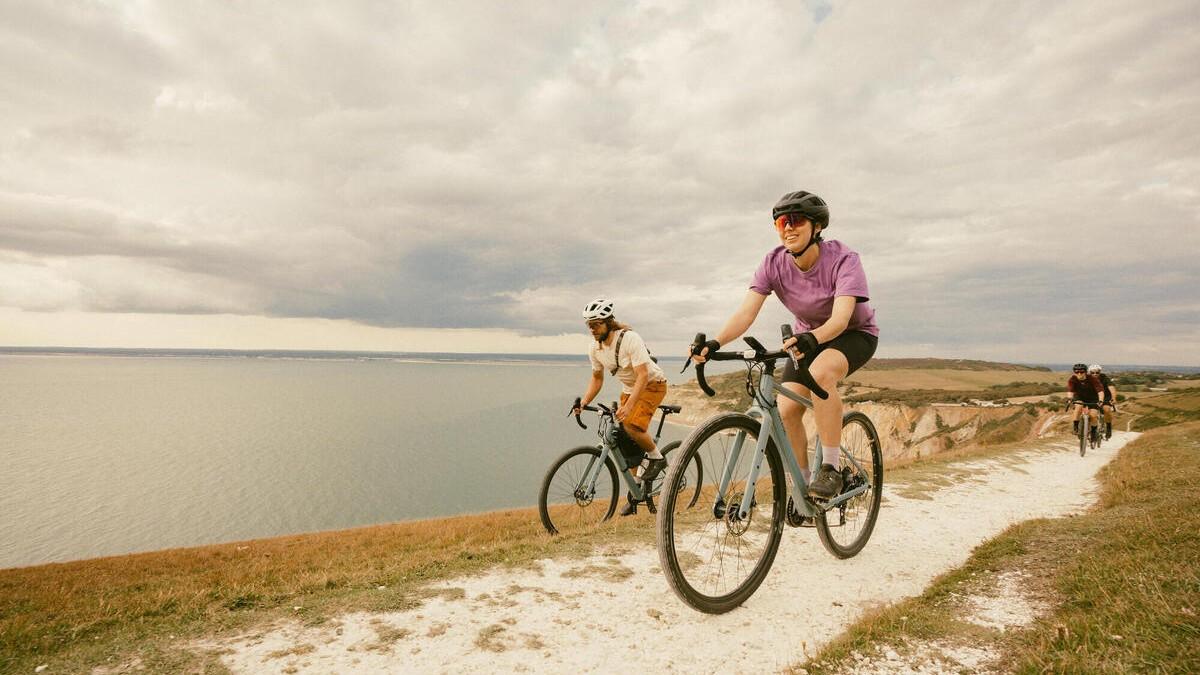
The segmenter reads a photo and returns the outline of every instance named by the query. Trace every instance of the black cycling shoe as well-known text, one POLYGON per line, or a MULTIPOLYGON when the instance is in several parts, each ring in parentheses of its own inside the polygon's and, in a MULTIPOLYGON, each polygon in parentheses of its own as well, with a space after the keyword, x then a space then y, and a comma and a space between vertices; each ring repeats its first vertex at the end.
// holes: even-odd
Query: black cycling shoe
POLYGON ((667 462, 666 458, 648 458, 646 467, 643 472, 641 479, 644 486, 649 486, 654 479, 667 467, 667 462))
POLYGON ((814 527, 815 523, 813 518, 809 516, 801 515, 795 508, 793 500, 790 496, 787 503, 786 521, 789 526, 794 527, 814 527))
POLYGON ((627 493, 627 505, 622 510, 618 512, 618 516, 628 516, 637 514, 637 500, 634 499, 632 493, 627 493))
POLYGON ((840 470, 830 464, 822 464, 816 472, 808 489, 810 495, 817 499, 827 500, 836 496, 841 492, 843 485, 843 477, 840 470))

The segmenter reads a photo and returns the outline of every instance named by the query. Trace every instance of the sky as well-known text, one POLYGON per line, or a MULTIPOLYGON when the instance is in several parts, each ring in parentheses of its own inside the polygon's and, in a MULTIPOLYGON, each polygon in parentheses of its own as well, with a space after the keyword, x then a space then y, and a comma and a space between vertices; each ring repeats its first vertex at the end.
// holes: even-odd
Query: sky
MULTIPOLYGON (((607 296, 656 353, 681 353, 696 331, 714 335, 745 294, 755 267, 778 242, 769 208, 783 193, 803 189, 822 195, 833 212, 827 235, 860 252, 882 336, 877 356, 1200 365, 1200 5, 1193 0, 964 3, 833 1, 702 3, 674 2, 55 2, 0 1, 0 345, 572 353, 587 349, 580 309, 592 298, 607 296)), ((787 310, 771 299, 750 333, 774 341, 787 310)))

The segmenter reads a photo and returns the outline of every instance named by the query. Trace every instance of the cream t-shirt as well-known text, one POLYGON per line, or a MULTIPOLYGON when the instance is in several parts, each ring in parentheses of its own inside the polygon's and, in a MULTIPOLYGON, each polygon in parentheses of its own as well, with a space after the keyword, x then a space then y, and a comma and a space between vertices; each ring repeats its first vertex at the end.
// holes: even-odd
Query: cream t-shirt
POLYGON ((610 343, 602 347, 593 339, 589 349, 589 356, 593 371, 601 370, 606 374, 611 373, 615 365, 619 365, 616 376, 623 386, 623 393, 630 393, 637 379, 634 367, 643 364, 647 366, 648 382, 658 382, 666 380, 663 370, 650 359, 650 354, 641 337, 636 332, 627 329, 621 342, 619 359, 615 360, 614 351, 619 335, 619 331, 614 331, 610 343))

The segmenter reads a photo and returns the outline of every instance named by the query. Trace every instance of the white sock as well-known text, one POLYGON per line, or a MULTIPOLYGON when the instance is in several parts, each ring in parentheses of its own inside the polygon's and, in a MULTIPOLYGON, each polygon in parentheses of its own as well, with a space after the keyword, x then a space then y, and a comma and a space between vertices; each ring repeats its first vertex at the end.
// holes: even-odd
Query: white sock
POLYGON ((656 447, 656 449, 648 453, 647 452, 647 457, 651 459, 663 459, 663 456, 660 451, 656 447))
POLYGON ((811 483, 811 470, 808 468, 801 468, 801 472, 804 479, 806 483, 811 483))
POLYGON ((824 448, 823 450, 824 458, 823 463, 832 465, 836 469, 840 469, 840 449, 836 446, 832 448, 824 448))

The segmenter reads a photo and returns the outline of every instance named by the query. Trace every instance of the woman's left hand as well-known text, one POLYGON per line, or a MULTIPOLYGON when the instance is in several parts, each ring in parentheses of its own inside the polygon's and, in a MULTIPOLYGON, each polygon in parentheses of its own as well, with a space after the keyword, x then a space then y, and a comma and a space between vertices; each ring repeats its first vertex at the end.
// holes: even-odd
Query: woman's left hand
POLYGON ((805 355, 816 350, 819 346, 818 342, 810 330, 809 331, 796 335, 783 341, 783 350, 795 353, 799 355, 805 355))

